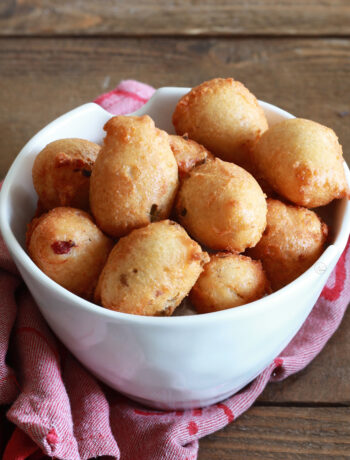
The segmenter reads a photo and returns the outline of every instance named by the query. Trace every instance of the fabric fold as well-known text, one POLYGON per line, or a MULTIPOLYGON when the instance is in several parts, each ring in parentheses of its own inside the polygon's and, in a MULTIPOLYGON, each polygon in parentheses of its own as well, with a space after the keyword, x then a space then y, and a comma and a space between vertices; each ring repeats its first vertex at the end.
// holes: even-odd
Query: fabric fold
POLYGON ((78 447, 73 431, 73 424, 70 403, 61 375, 61 366, 58 342, 49 329, 41 315, 34 301, 26 289, 19 293, 18 300, 19 310, 15 327, 13 332, 16 351, 16 360, 18 377, 21 387, 21 392, 6 415, 8 419, 22 430, 49 456, 64 460, 68 459, 75 460, 80 459, 78 447))
POLYGON ((71 354, 67 352, 67 358, 65 362, 63 375, 67 391, 70 398, 74 429, 74 434, 78 444, 80 459, 85 460, 105 455, 112 456, 117 460, 120 458, 120 452, 116 441, 111 430, 110 419, 110 408, 109 403, 100 385, 80 364, 71 354))

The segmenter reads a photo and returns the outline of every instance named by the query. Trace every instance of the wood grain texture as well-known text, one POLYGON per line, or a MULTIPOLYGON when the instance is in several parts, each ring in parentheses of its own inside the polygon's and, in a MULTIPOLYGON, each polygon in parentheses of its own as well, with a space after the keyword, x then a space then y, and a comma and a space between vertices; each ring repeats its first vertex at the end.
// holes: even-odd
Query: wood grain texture
MULTIPOLYGON (((316 120, 335 129, 343 145, 345 158, 350 162, 350 7, 348 0, 287 0, 217 1, 153 0, 133 2, 102 1, 2 0, 0 4, 0 132, 0 175, 4 176, 9 166, 24 143, 50 121, 65 112, 113 88, 122 79, 133 78, 145 81, 155 86, 192 86, 216 76, 231 76, 244 82, 260 99, 273 103, 298 116, 316 120), (208 35, 212 38, 112 38, 112 35, 139 35, 208 35), (291 38, 217 38, 221 35, 287 35, 291 38), (349 35, 349 38, 292 38, 296 35, 349 35), (85 35, 85 38, 29 38, 33 35, 85 35), (14 38, 18 35, 28 35, 28 38, 14 38), (91 33, 102 37, 87 37, 91 33)), ((199 460, 314 459, 350 459, 350 313, 348 311, 339 329, 321 353, 306 369, 283 382, 269 385, 254 407, 225 429, 201 440, 199 460), (335 406, 331 407, 291 407, 298 406, 335 406)))
POLYGON ((88 0, 1 0, 0 5, 0 35, 7 35, 83 35, 136 35, 140 36, 151 35, 217 35, 295 35, 300 34, 310 36, 348 35, 350 31, 350 6, 348 0, 278 0, 216 0, 106 0, 102 1, 88 0))
POLYGON ((198 460, 251 460, 262 459, 287 460, 306 459, 311 460, 328 459, 348 459, 350 455, 350 408, 306 408, 254 407, 226 428, 201 440, 200 445, 198 460))
POLYGON ((0 98, 2 106, 0 113, 0 134, 1 138, 0 173, 3 177, 19 150, 32 135, 54 118, 74 107, 91 100, 101 93, 113 88, 121 79, 132 78, 143 80, 155 86, 191 86, 217 76, 231 76, 243 82, 258 98, 277 105, 299 117, 311 118, 335 129, 344 148, 345 157, 350 161, 350 116, 339 116, 350 110, 350 100, 347 96, 350 92, 350 40, 346 39, 208 39, 97 39, 12 39, 2 38, 0 42, 0 98))
MULTIPOLYGON (((193 86, 204 80, 218 76, 231 76, 244 82, 259 98, 277 105, 298 116, 314 119, 335 129, 343 145, 345 156, 350 163, 350 116, 343 115, 350 110, 350 46, 350 40, 342 39, 238 39, 190 39, 85 39, 0 39, 0 98, 2 105, 0 113, 0 137, 1 141, 0 174, 4 176, 9 166, 24 143, 51 120, 76 106, 92 100, 101 93, 113 88, 121 79, 130 78, 140 79, 156 86, 193 86)), ((307 369, 281 383, 269 385, 260 399, 264 402, 283 403, 350 403, 350 317, 349 313, 336 334, 324 350, 307 369)))

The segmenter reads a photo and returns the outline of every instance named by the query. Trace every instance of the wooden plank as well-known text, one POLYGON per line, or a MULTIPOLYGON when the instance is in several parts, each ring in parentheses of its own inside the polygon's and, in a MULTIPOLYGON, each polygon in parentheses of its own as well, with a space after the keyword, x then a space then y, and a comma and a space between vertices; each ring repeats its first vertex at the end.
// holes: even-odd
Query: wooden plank
POLYGON ((350 408, 299 408, 291 407, 285 408, 275 407, 271 408, 263 407, 254 407, 226 428, 201 440, 200 445, 198 460, 241 460, 272 459, 276 460, 315 459, 348 459, 350 455, 350 408))
POLYGON ((314 119, 335 129, 344 148, 345 157, 350 161, 350 116, 343 115, 350 111, 350 40, 346 39, 189 39, 181 40, 160 38, 156 39, 0 39, 0 98, 1 102, 0 121, 1 150, 0 161, 0 174, 4 175, 18 151, 35 132, 57 116, 76 106, 93 99, 99 94, 114 87, 120 79, 133 78, 145 81, 155 86, 193 86, 204 80, 218 76, 231 76, 242 81, 261 99, 277 105, 297 116, 314 119))
MULTIPOLYGON (((234 40, 228 39, 192 40, 154 39, 143 40, 133 39, 1 39, 0 44, 0 99, 2 107, 0 113, 0 175, 4 175, 19 150, 32 135, 51 120, 74 107, 91 100, 99 94, 112 88, 122 79, 135 78, 145 81, 157 87, 169 85, 190 86, 216 76, 232 76, 244 82, 259 98, 280 106, 298 116, 314 119, 335 129, 344 147, 345 155, 350 163, 350 116, 339 116, 339 114, 350 110, 350 40, 278 39, 266 39, 262 40, 246 39, 234 40)), ((349 402, 350 386, 350 313, 348 313, 340 329, 319 357, 304 371, 282 383, 270 385, 262 397, 262 401, 281 403, 292 401, 301 403, 318 402, 322 403, 349 402)))
POLYGON ((34 35, 38 34, 53 35, 137 35, 141 36, 152 35, 286 35, 293 36, 299 34, 310 36, 348 35, 350 31, 350 6, 348 0, 296 0, 292 2, 288 0, 233 0, 177 0, 173 1, 165 0, 108 0, 98 2, 94 0, 59 0, 2 0, 0 4, 0 35, 34 35))

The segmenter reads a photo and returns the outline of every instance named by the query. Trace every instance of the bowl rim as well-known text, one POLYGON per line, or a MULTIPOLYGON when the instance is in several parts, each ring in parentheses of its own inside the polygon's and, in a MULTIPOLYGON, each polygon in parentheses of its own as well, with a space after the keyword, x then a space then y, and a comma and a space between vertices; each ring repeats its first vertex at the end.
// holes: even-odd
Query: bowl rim
MULTIPOLYGON (((299 277, 281 289, 253 302, 229 309, 209 313, 179 316, 169 316, 161 317, 136 315, 110 310, 95 304, 72 293, 58 284, 50 278, 37 267, 20 244, 11 229, 7 216, 10 186, 15 181, 16 173, 20 168, 23 158, 27 155, 31 147, 44 132, 54 129, 55 125, 79 116, 84 112, 96 113, 97 109, 113 116, 95 103, 87 103, 67 112, 54 120, 39 131, 27 142, 13 162, 3 182, 0 193, 0 231, 9 250, 21 264, 25 271, 30 272, 38 284, 45 284, 47 288, 52 289, 67 302, 84 311, 97 314, 112 321, 125 322, 137 324, 141 323, 145 326, 155 326, 176 325, 180 327, 188 327, 209 321, 233 320, 238 316, 249 316, 254 315, 257 309, 265 309, 266 312, 275 307, 280 298, 281 302, 292 295, 294 290, 298 290, 311 283, 316 283, 326 270, 317 270, 317 265, 326 267, 339 258, 345 248, 350 231, 350 201, 346 203, 340 230, 333 244, 329 245, 313 265, 299 277)), ((187 92, 191 88, 171 87, 164 87, 158 89, 147 103, 139 110, 129 115, 137 114, 141 110, 146 110, 154 98, 161 93, 178 92, 187 92)), ((274 105, 263 101, 258 101, 263 109, 268 109, 287 118, 294 118, 293 115, 274 105)), ((350 171, 344 160, 344 167, 347 181, 350 186, 350 171)))

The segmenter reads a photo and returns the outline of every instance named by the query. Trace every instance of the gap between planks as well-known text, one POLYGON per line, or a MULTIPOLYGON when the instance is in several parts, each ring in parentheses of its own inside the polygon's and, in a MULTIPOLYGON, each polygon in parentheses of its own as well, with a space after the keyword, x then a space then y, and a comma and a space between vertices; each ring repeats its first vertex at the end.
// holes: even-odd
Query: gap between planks
POLYGON ((233 34, 229 33, 225 34, 162 34, 163 33, 155 34, 125 34, 119 33, 117 34, 107 34, 103 35, 99 34, 15 34, 0 35, 0 40, 15 39, 23 40, 32 39, 63 39, 74 39, 87 40, 92 39, 97 40, 118 39, 122 40, 127 39, 138 39, 151 40, 163 38, 165 39, 188 40, 201 39, 206 40, 210 39, 225 40, 230 40, 234 39, 241 40, 251 40, 255 39, 272 40, 286 39, 291 40, 306 39, 315 40, 335 40, 350 39, 350 33, 338 35, 333 34, 327 35, 298 34, 294 35, 286 34, 233 34))

